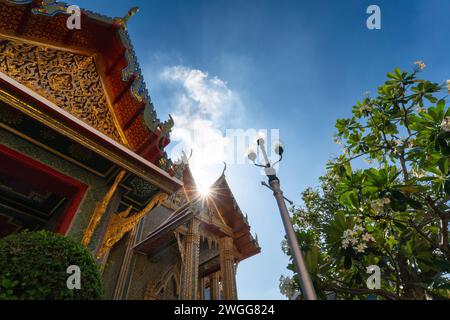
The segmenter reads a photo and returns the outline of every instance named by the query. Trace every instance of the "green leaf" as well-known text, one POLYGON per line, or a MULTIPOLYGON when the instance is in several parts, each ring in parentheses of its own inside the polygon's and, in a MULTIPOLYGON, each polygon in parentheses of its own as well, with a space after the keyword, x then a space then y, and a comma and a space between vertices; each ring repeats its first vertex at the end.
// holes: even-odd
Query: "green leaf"
POLYGON ((414 209, 418 210, 422 209, 423 206, 422 206, 421 202, 418 201, 411 198, 406 198, 406 200, 408 204, 409 205, 414 209))
POLYGON ((447 157, 443 157, 438 161, 438 165, 441 172, 445 175, 449 174, 448 173, 449 162, 447 157))
POLYGON ((397 220, 394 220, 394 225, 402 231, 406 231, 407 230, 407 226, 406 225, 402 223, 397 220))
POLYGON ((447 179, 444 184, 444 191, 448 194, 446 195, 450 195, 450 179, 447 179))

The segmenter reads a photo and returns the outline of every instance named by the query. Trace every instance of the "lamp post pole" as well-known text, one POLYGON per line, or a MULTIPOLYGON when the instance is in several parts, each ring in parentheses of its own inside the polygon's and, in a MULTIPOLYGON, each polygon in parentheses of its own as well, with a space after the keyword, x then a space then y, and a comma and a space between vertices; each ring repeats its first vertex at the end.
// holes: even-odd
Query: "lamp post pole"
POLYGON ((307 300, 318 300, 309 274, 300 248, 298 244, 296 235, 290 219, 290 218, 283 194, 283 193, 280 187, 280 183, 279 179, 275 176, 269 176, 269 183, 274 193, 274 196, 277 202, 286 233, 289 245, 292 251, 293 260, 297 270, 300 280, 301 289, 307 300))
MULTIPOLYGON (((253 161, 255 165, 263 167, 268 178, 270 187, 268 186, 272 191, 277 202, 289 245, 292 251, 293 260, 296 267, 300 282, 302 292, 307 300, 318 300, 308 271, 306 265, 305 261, 298 243, 295 231, 293 227, 285 201, 286 200, 281 189, 279 178, 276 176, 276 172, 269 160, 266 152, 263 138, 259 138, 257 142, 260 149, 264 157, 265 165, 261 165, 255 164, 256 154, 249 154, 249 159, 253 161)), ((275 147, 275 152, 280 155, 280 160, 281 162, 283 151, 283 146, 280 144, 275 147)), ((263 182, 262 184, 267 186, 267 184, 263 182)))

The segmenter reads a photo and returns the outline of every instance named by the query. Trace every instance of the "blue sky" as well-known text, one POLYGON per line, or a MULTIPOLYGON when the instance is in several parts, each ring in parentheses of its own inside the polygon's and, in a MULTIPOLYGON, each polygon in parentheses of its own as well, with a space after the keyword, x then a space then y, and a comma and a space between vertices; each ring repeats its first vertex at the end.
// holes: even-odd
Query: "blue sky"
MULTIPOLYGON (((171 152, 177 152, 181 143, 188 147, 194 147, 194 176, 206 184, 214 181, 222 172, 221 157, 215 148, 226 142, 223 137, 226 129, 279 129, 281 138, 286 145, 286 154, 279 173, 286 196, 299 203, 299 193, 308 186, 316 186, 318 177, 324 173, 326 161, 340 151, 332 140, 335 119, 350 116, 352 106, 368 91, 376 94, 376 87, 384 81, 386 73, 397 67, 410 69, 414 61, 422 60, 428 65, 422 76, 440 83, 450 78, 450 0, 398 0, 394 1, 336 0, 307 1, 223 0, 198 1, 194 0, 151 0, 133 1, 79 0, 75 5, 111 16, 123 16, 132 6, 139 6, 141 10, 129 23, 129 31, 153 101, 160 118, 165 119, 170 112, 179 122, 171 152), (381 30, 367 30, 366 25, 366 9, 372 3, 381 7, 381 30), (199 128, 213 144, 211 148, 190 139, 188 129, 199 128)), ((248 165, 228 165, 227 178, 242 210, 248 213, 253 232, 257 233, 263 253, 240 263, 238 271, 238 289, 240 299, 283 299, 278 289, 278 281, 281 274, 289 274, 286 268, 288 262, 280 248, 284 233, 278 211, 271 193, 259 185, 263 177, 257 169, 248 165)))

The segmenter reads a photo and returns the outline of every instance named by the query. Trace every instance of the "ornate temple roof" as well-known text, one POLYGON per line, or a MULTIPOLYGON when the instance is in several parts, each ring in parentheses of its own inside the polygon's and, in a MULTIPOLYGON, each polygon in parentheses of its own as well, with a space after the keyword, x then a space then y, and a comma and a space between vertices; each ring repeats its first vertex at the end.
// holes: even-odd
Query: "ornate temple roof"
POLYGON ((144 207, 154 193, 159 189, 171 194, 181 188, 182 182, 144 158, 100 132, 94 129, 78 118, 63 111, 60 107, 23 85, 0 72, 0 125, 6 119, 10 127, 14 127, 16 132, 21 132, 27 136, 31 136, 32 140, 40 145, 47 143, 47 150, 52 150, 55 154, 60 155, 67 153, 64 158, 105 179, 111 178, 118 166, 127 169, 129 175, 124 180, 124 186, 129 192, 130 203, 137 208, 144 207), (8 105, 13 105, 23 113, 20 114, 8 105), (44 139, 39 142, 39 135, 45 131, 44 139), (71 149, 77 153, 68 154, 71 149), (69 144, 68 138, 74 142, 69 144))
POLYGON ((156 228, 142 241, 135 246, 135 249, 141 252, 148 253, 165 243, 169 242, 173 235, 173 231, 178 227, 184 224, 190 219, 206 211, 219 215, 219 220, 222 221, 228 230, 224 230, 210 222, 215 220, 203 220, 204 227, 219 237, 226 235, 225 232, 231 232, 230 236, 233 238, 235 246, 239 253, 241 260, 245 259, 259 253, 261 249, 256 238, 251 234, 248 219, 241 211, 234 197, 223 173, 210 188, 210 195, 206 198, 202 197, 196 189, 196 185, 188 166, 184 172, 184 192, 188 201, 183 204, 168 217, 161 225, 156 228))
POLYGON ((51 0, 0 0, 0 37, 11 41, 20 40, 27 41, 31 44, 44 45, 51 50, 66 50, 84 56, 93 58, 102 82, 116 127, 120 136, 119 142, 149 161, 156 164, 165 170, 174 173, 172 163, 165 154, 164 149, 170 141, 169 136, 173 123, 172 117, 166 123, 159 120, 149 95, 132 45, 126 27, 127 21, 138 10, 134 7, 124 18, 111 18, 82 9, 81 14, 82 25, 80 30, 69 30, 66 25, 68 16, 67 9, 69 5, 65 3, 51 0))

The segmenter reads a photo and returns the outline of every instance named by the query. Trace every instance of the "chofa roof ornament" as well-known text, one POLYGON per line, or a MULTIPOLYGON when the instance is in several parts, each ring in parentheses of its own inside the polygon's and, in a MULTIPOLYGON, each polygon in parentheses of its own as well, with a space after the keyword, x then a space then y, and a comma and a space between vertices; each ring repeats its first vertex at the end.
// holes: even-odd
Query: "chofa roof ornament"
POLYGON ((114 18, 114 22, 120 27, 126 30, 127 28, 127 24, 128 22, 131 18, 132 17, 140 11, 139 7, 132 7, 128 12, 123 18, 119 17, 114 18))

